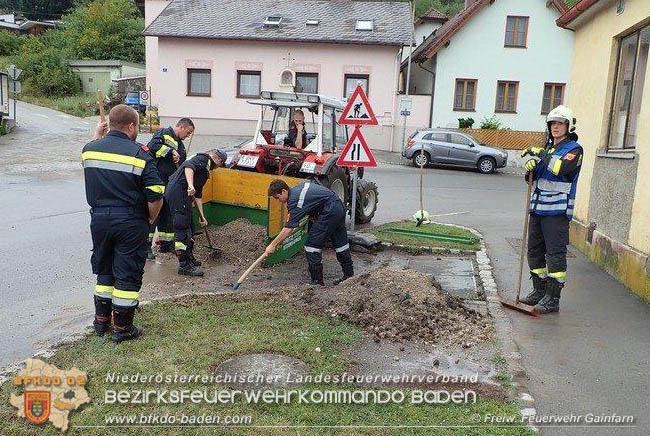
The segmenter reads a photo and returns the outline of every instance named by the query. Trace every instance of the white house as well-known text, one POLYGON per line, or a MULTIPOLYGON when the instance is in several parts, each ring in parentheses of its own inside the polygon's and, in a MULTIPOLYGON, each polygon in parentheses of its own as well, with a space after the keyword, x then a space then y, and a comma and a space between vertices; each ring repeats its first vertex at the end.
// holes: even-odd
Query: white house
MULTIPOLYGON (((559 0, 466 0, 465 9, 448 21, 414 51, 410 91, 425 102, 414 102, 421 110, 409 124, 437 127, 458 127, 458 118, 474 118, 476 128, 482 119, 497 116, 503 127, 515 130, 543 131, 545 116, 551 108, 565 102, 570 73, 574 42, 573 32, 556 26, 555 21, 568 8, 559 0), (427 76, 417 73, 422 66, 431 72, 427 76), (423 113, 428 103, 429 114, 423 113), (429 96, 417 96, 428 92, 429 96)), ((402 63, 402 72, 406 71, 407 61, 402 63)))
POLYGON ((147 85, 152 87, 153 104, 158 106, 162 124, 168 124, 183 116, 191 117, 201 134, 234 135, 253 135, 259 108, 246 102, 258 98, 261 90, 279 90, 282 72, 290 68, 297 79, 292 91, 317 93, 341 99, 349 95, 359 81, 364 86, 380 125, 363 130, 370 147, 386 150, 401 148, 395 141, 397 133, 398 86, 401 48, 411 40, 411 17, 409 3, 342 0, 145 0, 147 85))

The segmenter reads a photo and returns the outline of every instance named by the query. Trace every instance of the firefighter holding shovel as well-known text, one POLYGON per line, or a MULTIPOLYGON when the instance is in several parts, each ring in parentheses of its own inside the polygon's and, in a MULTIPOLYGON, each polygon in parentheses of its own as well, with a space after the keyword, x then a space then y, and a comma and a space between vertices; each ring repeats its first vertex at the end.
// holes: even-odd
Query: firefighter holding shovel
POLYGON ((534 305, 534 311, 539 314, 558 312, 561 292, 567 278, 567 246, 569 242, 569 224, 572 219, 578 178, 581 169, 583 150, 579 143, 575 129, 576 119, 572 110, 562 105, 552 110, 547 117, 547 124, 549 138, 544 148, 531 147, 523 152, 522 156, 533 156, 526 162, 527 178, 532 175, 534 183, 534 190, 531 197, 529 209, 528 260, 534 289, 530 294, 519 301, 528 305, 534 305))

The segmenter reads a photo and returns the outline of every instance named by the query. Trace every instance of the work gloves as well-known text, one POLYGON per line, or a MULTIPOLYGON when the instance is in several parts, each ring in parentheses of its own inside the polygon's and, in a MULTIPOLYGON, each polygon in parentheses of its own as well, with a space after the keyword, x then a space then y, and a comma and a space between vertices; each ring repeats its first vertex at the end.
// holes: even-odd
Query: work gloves
POLYGON ((546 150, 542 147, 530 147, 526 149, 521 153, 521 157, 530 156, 541 157, 541 156, 545 151, 546 150))
POLYGON ((524 166, 527 171, 531 172, 535 170, 537 165, 537 159, 531 159, 527 161, 524 166))

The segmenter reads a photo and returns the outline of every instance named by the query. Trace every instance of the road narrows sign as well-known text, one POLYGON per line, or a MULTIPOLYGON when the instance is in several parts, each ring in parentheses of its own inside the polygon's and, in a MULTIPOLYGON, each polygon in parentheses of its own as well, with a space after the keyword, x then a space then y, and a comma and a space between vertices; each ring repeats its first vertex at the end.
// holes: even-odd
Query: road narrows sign
POLYGON ((368 146, 364 137, 363 136, 359 127, 354 129, 353 133, 341 153, 337 163, 338 166, 356 167, 376 167, 377 163, 368 146))
POLYGON ((339 124, 346 125, 370 125, 374 126, 378 124, 377 120, 366 95, 361 85, 357 85, 357 87, 348 99, 347 104, 342 113, 339 119, 339 124))

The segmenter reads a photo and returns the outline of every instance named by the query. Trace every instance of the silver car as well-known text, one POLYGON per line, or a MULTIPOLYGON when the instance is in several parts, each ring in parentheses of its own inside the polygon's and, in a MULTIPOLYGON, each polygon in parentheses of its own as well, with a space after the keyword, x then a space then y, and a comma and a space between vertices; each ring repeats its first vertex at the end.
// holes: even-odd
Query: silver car
POLYGON ((494 172, 498 168, 507 166, 507 153, 502 150, 482 145, 469 135, 452 130, 438 129, 424 129, 417 131, 409 137, 405 149, 402 154, 406 158, 411 159, 414 165, 418 167, 422 165, 427 166, 431 164, 457 166, 477 168, 479 172, 486 174, 494 172), (422 148, 424 152, 420 153, 422 148))

